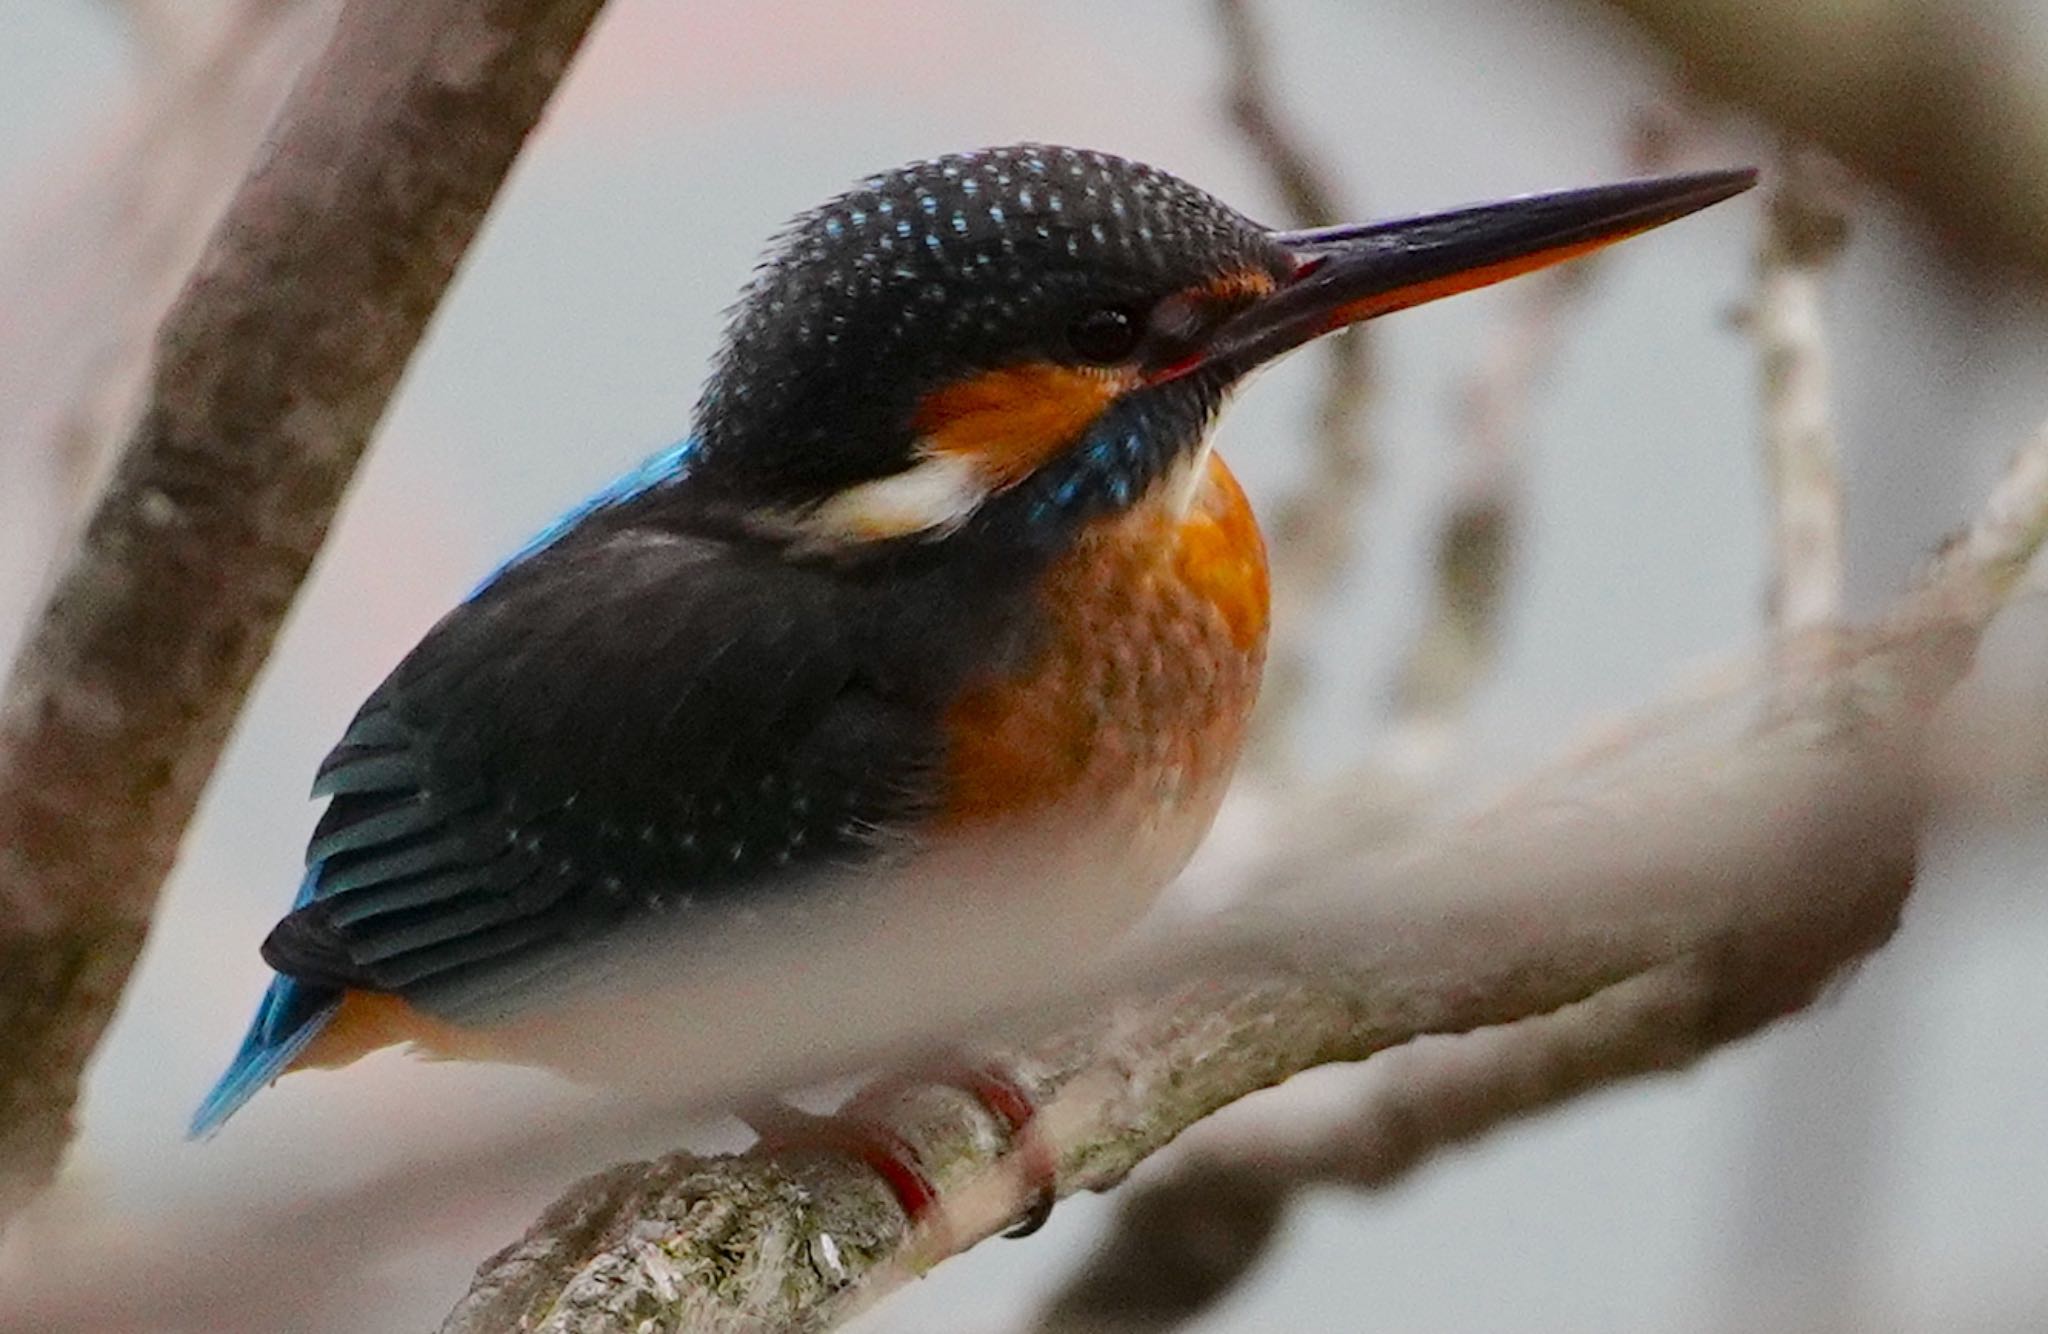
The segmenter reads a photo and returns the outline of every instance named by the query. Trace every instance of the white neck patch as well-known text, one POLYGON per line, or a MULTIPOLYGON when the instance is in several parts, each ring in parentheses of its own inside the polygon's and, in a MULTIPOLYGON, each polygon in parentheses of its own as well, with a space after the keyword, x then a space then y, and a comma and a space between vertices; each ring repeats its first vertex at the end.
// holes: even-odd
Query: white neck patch
POLYGON ((993 487, 970 456, 932 453, 903 471, 849 487, 787 522, 803 546, 827 549, 920 534, 942 535, 959 527, 991 495, 993 487))

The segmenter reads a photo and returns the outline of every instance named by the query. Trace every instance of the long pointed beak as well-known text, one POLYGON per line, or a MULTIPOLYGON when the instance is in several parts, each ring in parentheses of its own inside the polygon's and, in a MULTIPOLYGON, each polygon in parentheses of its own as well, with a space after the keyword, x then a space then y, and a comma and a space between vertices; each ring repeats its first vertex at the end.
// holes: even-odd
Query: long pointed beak
POLYGON ((1272 293, 1224 323, 1186 368, 1222 364, 1242 373, 1322 334, 1382 314, 1485 286, 1576 257, 1669 222, 1749 189, 1757 180, 1754 169, 1732 169, 1636 180, 1583 189, 1527 196, 1402 220, 1273 234, 1273 239, 1296 256, 1297 270, 1272 293))

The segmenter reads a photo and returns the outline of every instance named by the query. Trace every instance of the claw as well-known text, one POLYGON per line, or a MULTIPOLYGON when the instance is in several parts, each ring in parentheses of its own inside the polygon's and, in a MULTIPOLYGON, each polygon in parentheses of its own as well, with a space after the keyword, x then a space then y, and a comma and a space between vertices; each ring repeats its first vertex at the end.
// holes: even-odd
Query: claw
POLYGON ((1013 1240, 1029 1236, 1044 1226, 1057 1200, 1057 1164, 1046 1141, 1030 1127, 1037 1112, 1036 1100, 1005 1072, 989 1067, 966 1067, 946 1081, 972 1094, 994 1116, 1003 1123, 1011 1141, 1012 1152, 1019 1156, 1021 1172, 1034 1189, 1031 1206, 1018 1223, 1002 1234, 1013 1240))

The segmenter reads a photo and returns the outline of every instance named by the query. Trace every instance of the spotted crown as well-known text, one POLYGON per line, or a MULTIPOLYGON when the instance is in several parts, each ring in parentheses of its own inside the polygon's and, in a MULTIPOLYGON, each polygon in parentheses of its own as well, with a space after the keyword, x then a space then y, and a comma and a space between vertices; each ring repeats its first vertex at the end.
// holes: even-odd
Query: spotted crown
POLYGON ((1284 264, 1260 227, 1206 193, 1163 171, 1104 153, 1027 143, 931 159, 875 176, 793 221, 744 292, 698 413, 707 461, 722 454, 720 473, 788 496, 793 485, 822 494, 901 464, 880 452, 901 445, 901 426, 919 396, 953 377, 1020 359, 1071 360, 1059 336, 1067 314, 1100 302, 1143 301, 1233 270, 1284 264))

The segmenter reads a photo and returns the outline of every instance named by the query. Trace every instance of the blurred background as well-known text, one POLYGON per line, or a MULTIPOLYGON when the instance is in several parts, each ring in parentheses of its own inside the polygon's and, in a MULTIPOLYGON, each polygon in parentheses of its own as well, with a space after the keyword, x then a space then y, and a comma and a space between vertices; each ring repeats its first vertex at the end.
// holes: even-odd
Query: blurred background
MULTIPOLYGON (((1162 165, 1275 224, 1288 218, 1274 174, 1225 114, 1230 55, 1209 1, 613 0, 440 311, 210 791, 119 1019, 95 1063, 64 1188, 0 1250, 0 1284, 32 1292, 90 1258, 38 1250, 39 1238, 235 1226, 343 1195, 417 1155, 471 1143, 481 1109, 543 1123, 588 1096, 533 1073, 439 1067, 383 1054, 343 1074, 299 1077, 260 1097, 215 1143, 183 1143, 185 1118, 234 1047, 267 975, 255 947, 290 896, 315 810, 300 793, 357 703, 445 607, 555 512, 683 432, 725 309, 778 224, 872 170, 959 148, 1032 139, 1094 146, 1162 165)), ((2040 808, 2016 799, 2000 820, 1957 821, 1935 838, 1903 933, 1818 1009, 1683 1074, 1602 1093, 1444 1156, 1380 1194, 1323 1191, 1289 1216, 1274 1252, 1193 1330, 2036 1330, 2048 1327, 2048 967, 2040 808)), ((1461 717, 1447 792, 1481 792, 1763 638, 1767 550, 1755 348, 1741 328, 1760 227, 1755 195, 1620 248, 1566 297, 1496 288, 1373 326, 1368 471, 1335 583, 1280 628, 1307 663, 1300 697, 1261 756, 1267 774, 1334 774, 1385 747, 1393 679, 1426 614, 1437 522, 1485 467, 1514 513, 1497 653, 1461 717), (1510 417, 1511 454, 1474 452, 1471 401, 1540 298, 1565 301, 1510 417)), ((320 4, 284 5, 254 36, 222 43, 238 4, 18 0, 0 10, 0 652, 13 646, 98 466, 89 445, 138 343, 124 291, 174 279, 242 160, 231 148, 319 32, 320 4)), ((1717 97, 1746 48, 1708 24, 1777 24, 1772 7, 1579 3, 1496 0, 1257 0, 1272 102, 1348 211, 1383 216, 1635 172, 1647 113, 1676 128, 1672 166, 1778 161, 1786 141, 1769 119, 1717 97)), ((1975 505, 2048 408, 2048 313, 2025 242, 1930 188, 1916 207, 1911 166, 1852 192, 1852 240, 1827 281, 1852 612, 1878 609, 1975 505)), ((578 1173, 603 1165, 566 1147, 556 1170, 414 1215, 417 1234, 375 1269, 264 1326, 336 1331, 426 1327, 447 1311, 473 1269, 578 1173)), ((1933 24, 1967 34, 1934 73, 1955 127, 2048 110, 2024 81, 2048 64, 2048 4, 1781 4, 1794 21, 1905 60, 1933 24)), ((1114 1201, 1070 1201, 1029 1244, 980 1246, 889 1303, 872 1329, 1020 1330, 1104 1235, 1114 1201)), ((1267 515, 1330 481, 1312 442, 1326 362, 1304 355, 1260 378, 1225 418, 1219 444, 1267 515)), ((1240 1105, 1195 1136, 1255 1141, 1262 1125, 1350 1098, 1372 1071, 1328 1071, 1240 1105)), ((2038 678, 2048 623, 2023 605, 1995 633, 1984 672, 2022 690, 2038 678)), ((1948 148, 2028 197, 2048 175, 2019 139, 1948 148)), ((1848 105, 1902 95, 1877 83, 1831 90, 1848 105)), ((1827 113, 1796 98, 1762 107, 1793 118, 1827 113)), ((164 1311, 162 1328, 212 1328, 202 1315, 164 1311)))

